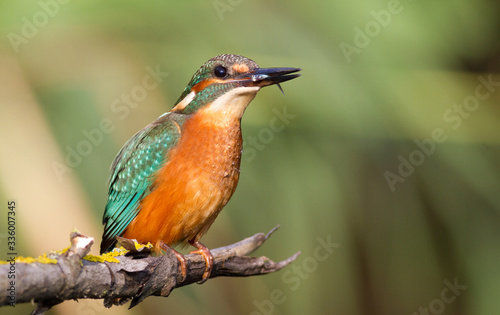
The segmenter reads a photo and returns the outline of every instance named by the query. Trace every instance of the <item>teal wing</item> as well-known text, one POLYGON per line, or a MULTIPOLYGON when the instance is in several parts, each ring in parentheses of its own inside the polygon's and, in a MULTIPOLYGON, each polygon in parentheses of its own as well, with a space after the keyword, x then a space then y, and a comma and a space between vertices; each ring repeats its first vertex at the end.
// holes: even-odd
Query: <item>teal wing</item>
POLYGON ((179 114, 167 113, 159 118, 136 134, 125 144, 116 157, 112 164, 109 185, 108 201, 103 216, 104 231, 101 246, 101 254, 110 250, 116 245, 116 236, 120 236, 140 211, 139 206, 141 200, 151 192, 155 174, 164 164, 168 153, 177 143, 180 136, 180 124, 173 119, 179 114))

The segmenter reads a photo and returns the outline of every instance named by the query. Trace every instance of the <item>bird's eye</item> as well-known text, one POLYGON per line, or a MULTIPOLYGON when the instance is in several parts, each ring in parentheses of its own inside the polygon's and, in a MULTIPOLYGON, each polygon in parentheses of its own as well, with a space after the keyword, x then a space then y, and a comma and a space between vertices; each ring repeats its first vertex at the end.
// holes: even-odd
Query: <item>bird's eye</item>
POLYGON ((223 66, 218 65, 214 70, 214 75, 220 78, 221 78, 225 77, 227 73, 227 69, 223 66))

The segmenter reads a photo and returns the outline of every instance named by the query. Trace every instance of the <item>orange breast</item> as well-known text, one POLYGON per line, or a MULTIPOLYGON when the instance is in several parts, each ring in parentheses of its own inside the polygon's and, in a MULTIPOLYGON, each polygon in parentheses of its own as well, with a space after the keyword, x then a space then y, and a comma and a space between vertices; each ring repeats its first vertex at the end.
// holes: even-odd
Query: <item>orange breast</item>
POLYGON ((239 118, 222 123, 215 117, 200 111, 184 124, 178 145, 171 150, 164 166, 156 175, 153 191, 141 201, 140 212, 123 233, 123 237, 135 239, 142 243, 150 242, 156 245, 161 241, 173 245, 190 240, 198 240, 205 233, 232 195, 238 183, 242 143, 239 118))

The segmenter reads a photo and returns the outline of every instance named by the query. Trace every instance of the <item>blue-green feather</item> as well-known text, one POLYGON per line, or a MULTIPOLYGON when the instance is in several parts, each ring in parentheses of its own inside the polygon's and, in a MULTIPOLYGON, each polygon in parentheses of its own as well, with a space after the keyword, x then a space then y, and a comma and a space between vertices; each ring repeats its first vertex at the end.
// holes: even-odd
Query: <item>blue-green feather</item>
POLYGON ((116 242, 115 236, 120 236, 140 211, 140 201, 152 191, 156 172, 164 165, 169 152, 177 143, 180 136, 180 127, 186 119, 186 115, 167 113, 159 118, 136 134, 125 144, 116 157, 112 165, 109 187, 108 201, 103 215, 104 232, 101 247, 101 253, 111 250, 116 242))

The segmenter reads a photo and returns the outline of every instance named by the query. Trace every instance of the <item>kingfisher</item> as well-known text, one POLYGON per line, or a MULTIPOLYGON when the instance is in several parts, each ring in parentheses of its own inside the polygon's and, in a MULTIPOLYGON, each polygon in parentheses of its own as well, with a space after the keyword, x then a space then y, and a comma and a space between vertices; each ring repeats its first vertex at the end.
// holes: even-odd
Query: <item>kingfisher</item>
POLYGON ((103 217, 104 231, 100 249, 101 254, 112 250, 117 242, 117 235, 144 244, 151 242, 153 253, 158 254, 171 249, 179 261, 183 281, 186 276, 186 262, 184 256, 172 248, 178 245, 190 244, 197 249, 192 252, 203 256, 206 267, 200 284, 209 279, 213 264, 213 257, 209 249, 201 243, 200 239, 207 231, 235 191, 239 179, 242 148, 241 119, 246 108, 262 87, 278 84, 298 77, 299 68, 261 68, 252 60, 239 55, 223 54, 210 59, 198 69, 171 110, 165 113, 141 130, 125 143, 112 163, 109 184, 108 198, 103 217))

